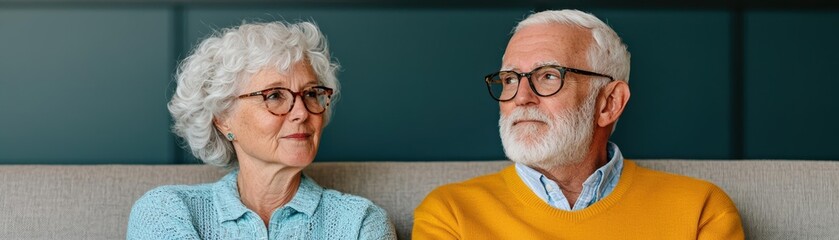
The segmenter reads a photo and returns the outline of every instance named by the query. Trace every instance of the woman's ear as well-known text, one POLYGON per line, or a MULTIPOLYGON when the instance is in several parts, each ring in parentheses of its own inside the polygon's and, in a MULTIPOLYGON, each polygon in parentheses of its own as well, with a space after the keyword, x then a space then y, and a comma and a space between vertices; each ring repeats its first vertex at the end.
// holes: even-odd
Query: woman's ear
POLYGON ((625 81, 620 80, 611 82, 604 87, 602 93, 603 97, 597 107, 598 114, 597 117, 597 123, 599 127, 606 127, 616 122, 624 110, 630 97, 630 92, 628 84, 625 81))
POLYGON ((217 130, 222 133, 225 134, 231 132, 231 130, 226 120, 219 117, 214 117, 213 119, 213 123, 217 130))

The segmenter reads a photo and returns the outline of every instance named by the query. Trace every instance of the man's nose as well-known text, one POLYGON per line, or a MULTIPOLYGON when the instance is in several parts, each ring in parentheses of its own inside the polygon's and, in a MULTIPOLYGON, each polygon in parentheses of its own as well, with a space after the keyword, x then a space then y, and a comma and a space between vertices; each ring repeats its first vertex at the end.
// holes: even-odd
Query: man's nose
POLYGON ((517 90, 517 92, 513 100, 518 105, 534 105, 539 103, 539 98, 537 94, 531 89, 530 84, 530 77, 521 76, 519 80, 520 81, 517 90))

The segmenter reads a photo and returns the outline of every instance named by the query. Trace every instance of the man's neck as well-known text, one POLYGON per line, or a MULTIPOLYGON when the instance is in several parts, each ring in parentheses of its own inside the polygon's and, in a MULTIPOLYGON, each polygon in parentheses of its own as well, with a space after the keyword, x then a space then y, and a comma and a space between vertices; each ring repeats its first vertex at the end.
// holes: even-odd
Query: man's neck
POLYGON ((599 168, 605 165, 609 160, 607 154, 607 150, 604 144, 598 144, 592 146, 584 159, 575 163, 569 164, 559 165, 549 169, 533 168, 551 180, 557 183, 572 208, 582 191, 584 182, 599 168))

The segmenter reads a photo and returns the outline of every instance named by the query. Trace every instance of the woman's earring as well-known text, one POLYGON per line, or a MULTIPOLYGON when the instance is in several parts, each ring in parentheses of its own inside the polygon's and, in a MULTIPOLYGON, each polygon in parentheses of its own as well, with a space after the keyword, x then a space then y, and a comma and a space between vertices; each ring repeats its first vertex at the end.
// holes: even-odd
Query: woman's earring
POLYGON ((226 135, 227 140, 229 141, 233 141, 235 137, 233 133, 228 132, 226 135))

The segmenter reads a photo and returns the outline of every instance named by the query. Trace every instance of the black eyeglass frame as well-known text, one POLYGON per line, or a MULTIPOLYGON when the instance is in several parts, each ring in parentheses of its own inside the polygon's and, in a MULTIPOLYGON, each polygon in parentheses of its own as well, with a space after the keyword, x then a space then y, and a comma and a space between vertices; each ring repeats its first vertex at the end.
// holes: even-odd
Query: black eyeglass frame
POLYGON ((309 113, 316 114, 320 114, 326 111, 331 103, 331 97, 335 91, 333 89, 328 87, 322 86, 314 86, 309 88, 304 89, 298 92, 296 92, 290 89, 282 87, 276 87, 262 90, 250 93, 240 95, 236 98, 242 98, 256 96, 262 96, 266 109, 271 113, 275 115, 280 115, 290 113, 296 103, 297 96, 299 96, 303 102, 303 94, 309 90, 314 89, 320 89, 325 91, 327 99, 326 104, 320 112, 315 112, 311 110, 305 102, 303 103, 304 107, 309 113), (290 92, 292 96, 292 100, 289 108, 286 112, 282 113, 276 113, 272 111, 270 107, 268 107, 267 99, 268 95, 265 94, 274 90, 285 91, 290 92))
POLYGON ((555 65, 545 65, 532 70, 532 71, 524 73, 520 73, 513 71, 501 71, 486 75, 485 80, 490 96, 497 101, 504 102, 514 99, 518 93, 518 88, 522 81, 522 79, 526 77, 528 79, 528 83, 531 89, 537 96, 544 97, 552 96, 558 93, 564 86, 566 73, 569 72, 590 76, 605 77, 611 81, 615 81, 613 77, 607 75, 579 69, 555 65), (537 91, 531 77, 533 73, 545 68, 554 68, 560 72, 560 87, 555 92, 548 94, 542 94, 537 91), (505 73, 511 73, 517 76, 518 82, 516 86, 516 92, 508 99, 503 100, 493 94, 491 81, 492 77, 505 73))

